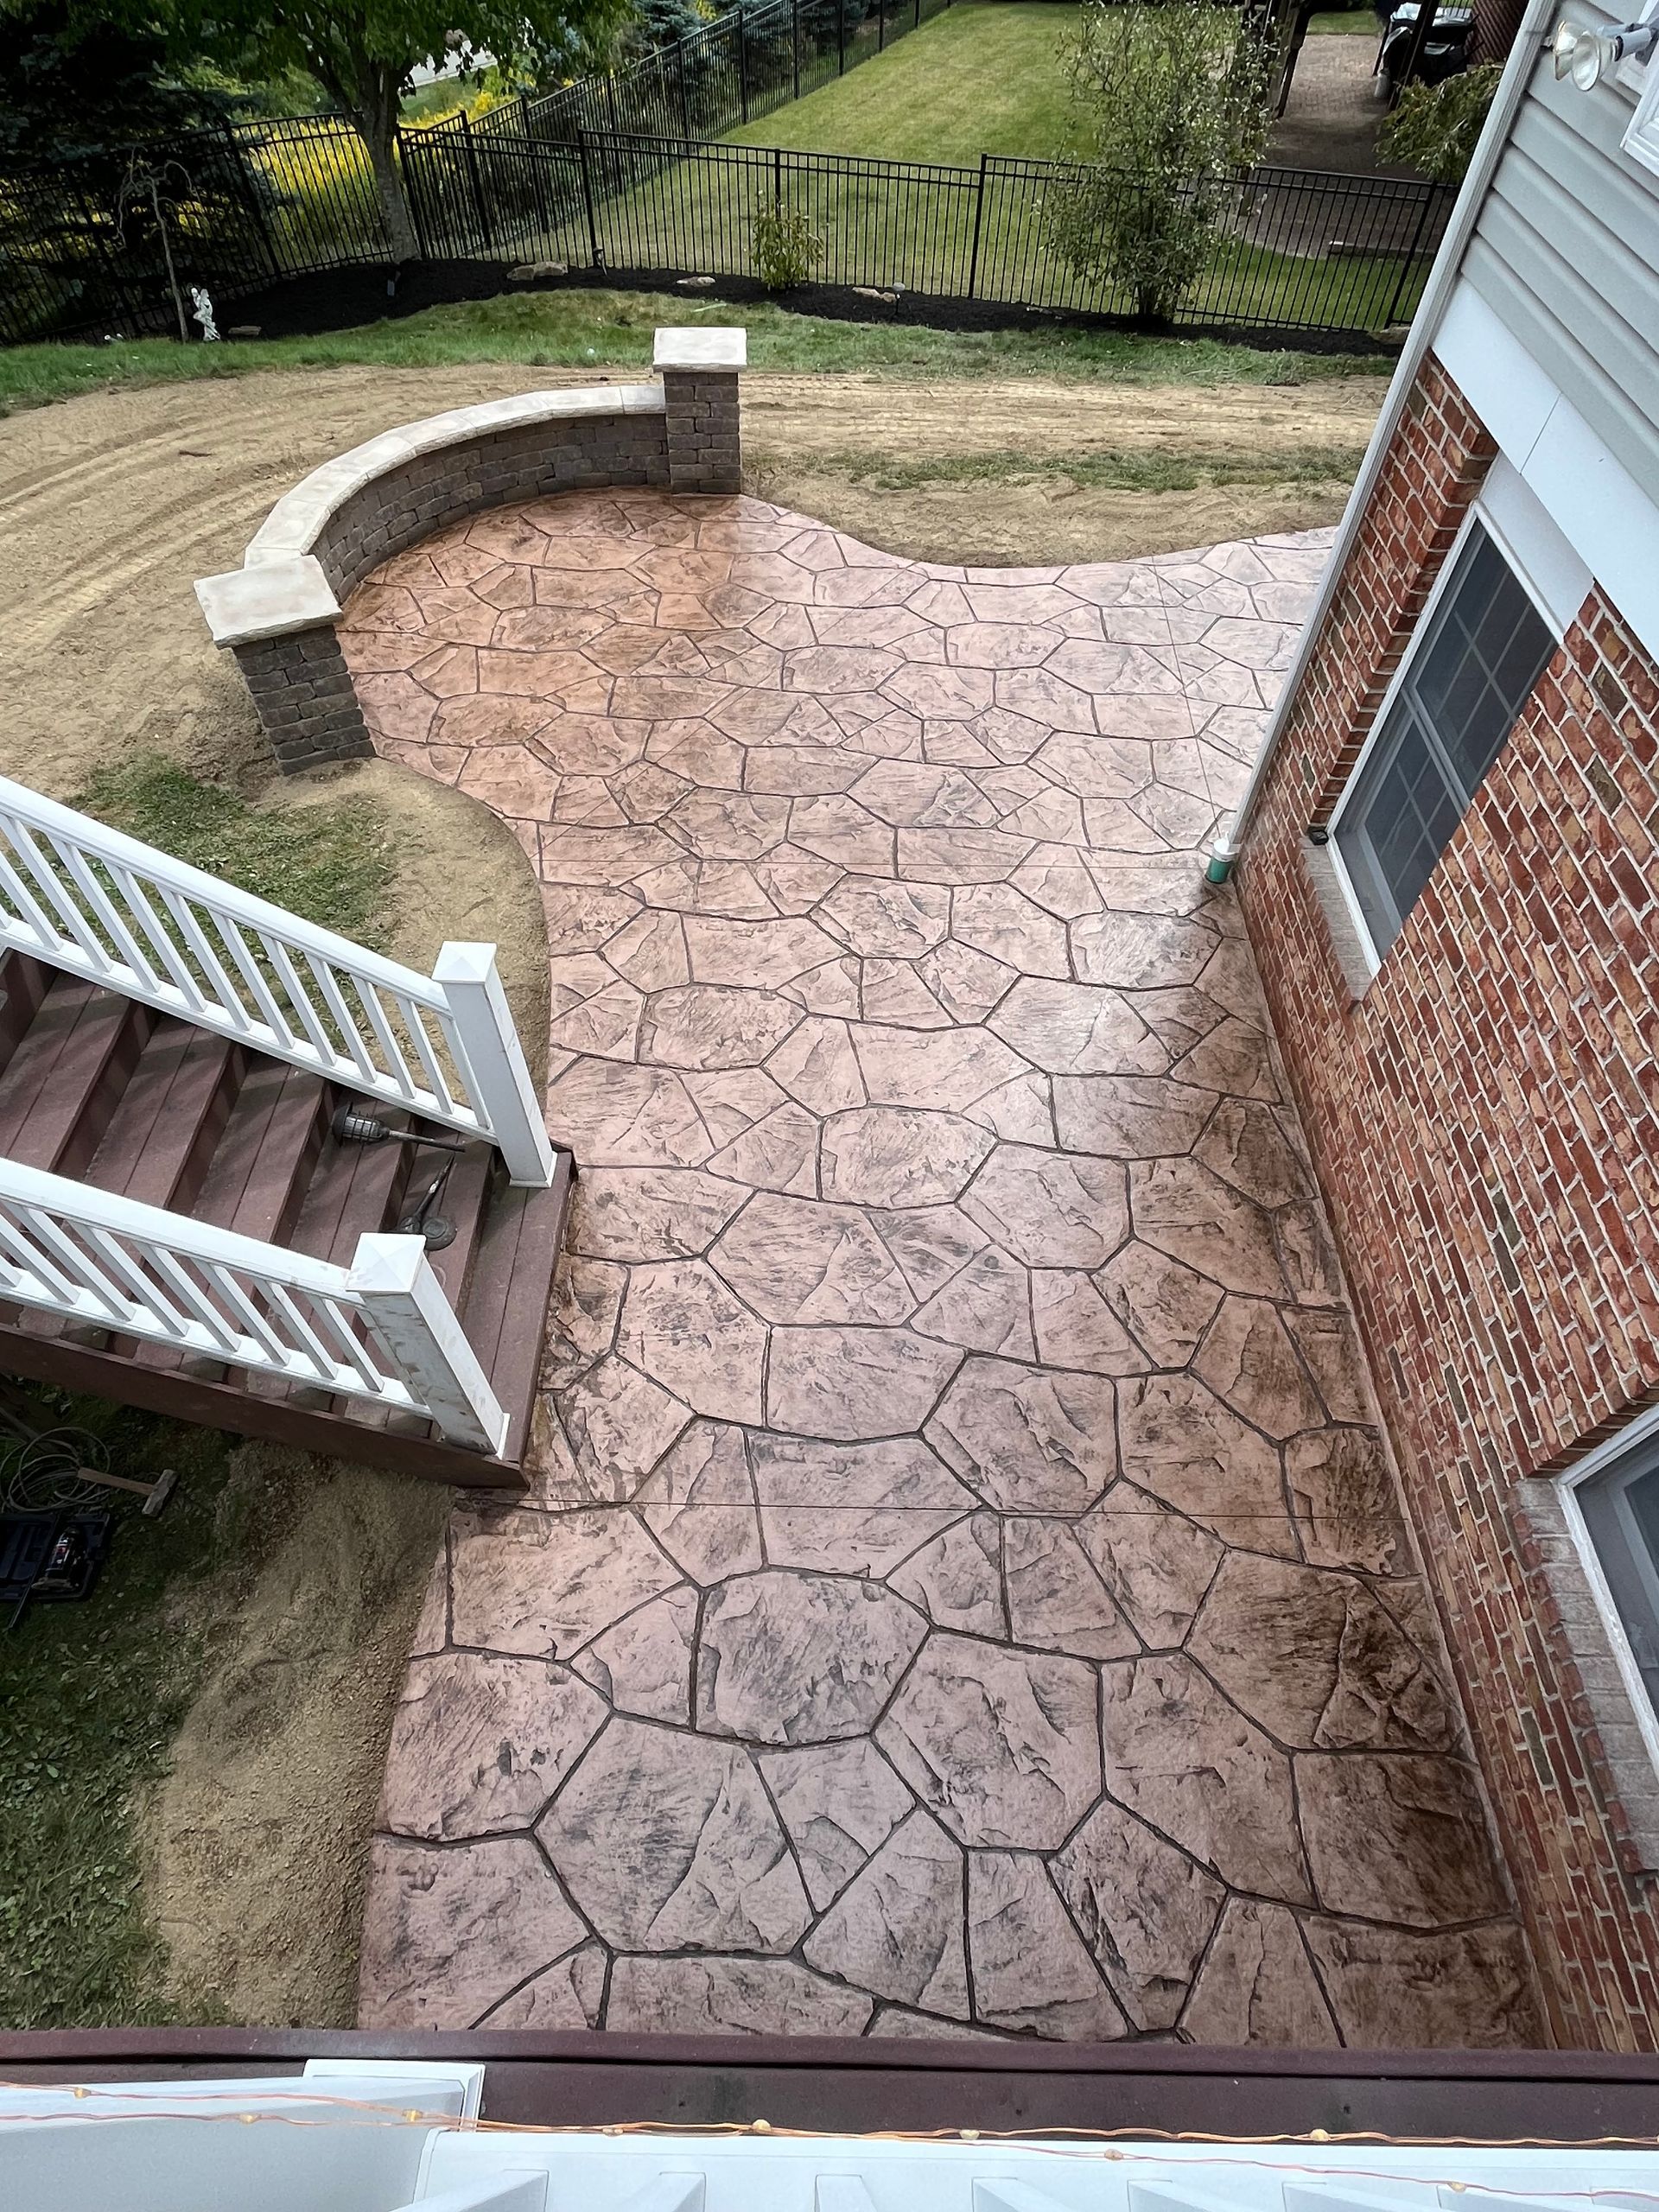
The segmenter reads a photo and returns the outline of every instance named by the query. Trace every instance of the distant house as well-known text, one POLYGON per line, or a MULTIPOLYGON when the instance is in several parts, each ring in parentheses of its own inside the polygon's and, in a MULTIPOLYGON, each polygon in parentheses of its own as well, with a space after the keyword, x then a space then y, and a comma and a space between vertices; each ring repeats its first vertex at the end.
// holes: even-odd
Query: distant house
MULTIPOLYGON (((1548 51, 1563 6, 1530 6, 1232 839, 1241 897, 1323 1185, 1560 2042, 1652 2049, 1659 2030, 1659 66, 1624 58, 1590 90, 1554 76, 1548 51)), ((1564 0, 1568 22, 1611 28, 1592 0, 1564 0)))

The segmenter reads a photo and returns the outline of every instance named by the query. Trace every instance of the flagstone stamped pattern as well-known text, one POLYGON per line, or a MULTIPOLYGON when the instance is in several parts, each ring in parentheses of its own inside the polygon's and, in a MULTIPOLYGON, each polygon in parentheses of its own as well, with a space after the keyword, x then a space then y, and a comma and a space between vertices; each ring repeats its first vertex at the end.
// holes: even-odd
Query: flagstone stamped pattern
POLYGON ((580 1164, 526 1498, 459 1507, 418 1632, 391 1747, 363 1948, 365 2024, 1390 2044, 1522 2041, 1535 2031, 1527 1968, 1401 1529, 1324 1223, 1230 893, 1205 887, 1196 855, 1240 791, 1325 550, 1317 534, 1085 569, 982 572, 905 563, 754 499, 573 494, 464 523, 385 566, 352 600, 341 639, 380 751, 489 803, 520 836, 545 887, 554 1003, 549 1123, 580 1164))

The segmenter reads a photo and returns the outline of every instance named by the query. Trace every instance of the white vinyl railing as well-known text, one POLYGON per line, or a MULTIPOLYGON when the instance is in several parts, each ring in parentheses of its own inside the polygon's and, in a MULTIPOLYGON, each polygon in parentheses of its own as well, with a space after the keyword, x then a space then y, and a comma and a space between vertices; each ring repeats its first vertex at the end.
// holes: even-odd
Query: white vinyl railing
POLYGON ((515 1184, 546 1185, 552 1177, 552 1150, 489 944, 446 944, 429 979, 10 780, 0 777, 0 944, 422 1117, 499 1146, 515 1184))
MULTIPOLYGON (((1322 2129, 1285 2139, 1092 2138, 1078 2128, 1027 2140, 956 2126, 966 2096, 943 2087, 918 2115, 938 2124, 925 2133, 861 2136, 809 2128, 720 2133, 474 2120, 491 2094, 491 2057, 480 2064, 442 2061, 310 2059, 301 2075, 78 2082, 65 2069, 53 2084, 0 2083, 0 2201, 23 2212, 1650 2212, 1659 2184, 1659 2157, 1649 2137, 1625 2144, 1502 2145, 1470 2139, 1403 2142, 1376 2133, 1332 2142, 1322 2129)), ((1450 2052, 1446 2078, 1463 2088, 1467 2129, 1515 2092, 1516 2076, 1489 2083, 1460 2074, 1450 2052)), ((1536 2101, 1541 2130, 1564 2106, 1548 2082, 1536 2101)), ((1186 2076, 1193 2112, 1201 2120, 1203 2085, 1186 2076)), ((558 2089, 549 2084, 549 2110, 561 2119, 558 2089)))
POLYGON ((416 1236, 362 1236, 349 1270, 0 1158, 0 1300, 119 1335, 268 1375, 289 1385, 355 1397, 434 1421, 448 1440, 474 1451, 499 1452, 509 1423, 416 1236))

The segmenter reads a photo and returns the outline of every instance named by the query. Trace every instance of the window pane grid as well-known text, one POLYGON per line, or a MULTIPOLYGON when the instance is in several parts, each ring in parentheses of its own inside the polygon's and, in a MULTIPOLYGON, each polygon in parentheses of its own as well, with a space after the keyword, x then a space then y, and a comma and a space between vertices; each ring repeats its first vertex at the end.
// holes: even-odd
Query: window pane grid
POLYGON ((1554 639, 1491 538, 1474 523, 1433 616, 1416 645, 1384 725, 1337 828, 1337 842, 1378 955, 1392 943, 1517 718, 1553 651, 1554 639))

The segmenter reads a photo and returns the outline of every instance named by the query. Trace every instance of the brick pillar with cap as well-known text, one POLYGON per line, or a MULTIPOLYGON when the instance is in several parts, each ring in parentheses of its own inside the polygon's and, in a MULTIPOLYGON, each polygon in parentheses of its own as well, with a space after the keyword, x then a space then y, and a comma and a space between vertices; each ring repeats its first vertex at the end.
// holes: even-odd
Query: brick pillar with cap
POLYGON ((343 760, 373 757, 373 746, 334 627, 341 609, 320 562, 306 554, 198 581, 196 592, 216 645, 232 652, 242 671, 277 766, 287 774, 343 760))
POLYGON ((737 493, 741 488, 739 377, 747 362, 747 332, 741 328, 676 328, 657 330, 653 364, 664 386, 670 487, 677 493, 737 493))

